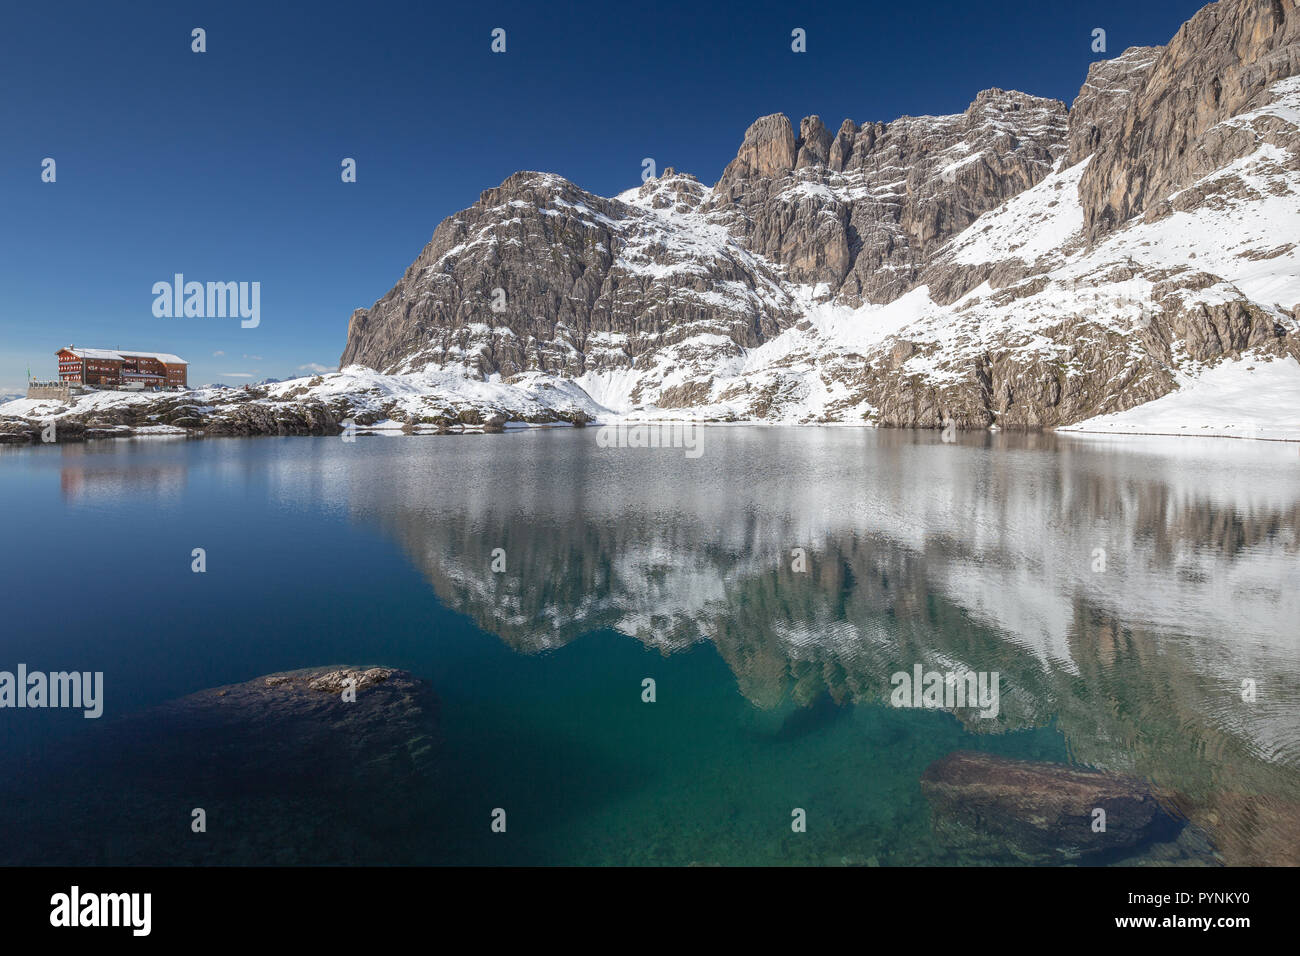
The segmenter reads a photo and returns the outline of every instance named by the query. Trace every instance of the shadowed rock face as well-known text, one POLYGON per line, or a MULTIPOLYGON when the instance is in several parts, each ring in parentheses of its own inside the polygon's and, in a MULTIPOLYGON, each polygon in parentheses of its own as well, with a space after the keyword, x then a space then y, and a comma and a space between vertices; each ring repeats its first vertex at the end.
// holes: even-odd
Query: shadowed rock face
POLYGON ((427 683, 395 668, 333 667, 270 675, 240 684, 204 690, 109 725, 33 767, 23 783, 2 796, 8 813, 0 827, 0 858, 5 864, 118 865, 204 864, 209 865, 400 863, 421 860, 417 849, 428 826, 417 809, 428 802, 438 740, 438 703, 427 683), (206 810, 206 833, 191 832, 191 812, 196 807, 206 810), (393 846, 410 847, 411 860, 393 859, 393 846), (349 681, 355 681, 355 702, 342 698, 349 681))
POLYGON ((1063 862, 1114 851, 1130 850, 1146 842, 1172 836, 1181 826, 1164 808, 1149 787, 1139 780, 1112 774, 1082 770, 1068 766, 1010 759, 985 753, 957 751, 930 765, 921 777, 921 788, 934 810, 937 825, 952 836, 989 837, 1005 841, 1026 858, 1063 862), (1094 830, 1095 811, 1105 811, 1105 831, 1094 830))

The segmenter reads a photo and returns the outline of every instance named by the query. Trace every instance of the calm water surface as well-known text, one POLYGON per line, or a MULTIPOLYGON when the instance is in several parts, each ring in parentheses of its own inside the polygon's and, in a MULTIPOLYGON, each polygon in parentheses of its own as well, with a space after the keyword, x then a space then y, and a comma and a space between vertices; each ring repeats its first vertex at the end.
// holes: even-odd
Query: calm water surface
MULTIPOLYGON (((1299 460, 1296 445, 1211 440, 982 435, 944 445, 936 434, 847 429, 707 428, 701 458, 670 449, 599 449, 594 429, 514 432, 505 435, 108 442, 0 450, 5 610, 0 630, 0 668, 103 670, 107 712, 98 722, 64 711, 1 711, 0 770, 29 859, 180 863, 185 851, 149 850, 81 811, 79 793, 105 800, 147 798, 151 783, 138 764, 61 767, 116 720, 195 691, 291 669, 336 664, 394 665, 429 679, 440 702, 437 774, 417 800, 420 825, 376 839, 357 859, 437 863, 875 863, 891 865, 1012 861, 997 845, 959 855, 934 834, 918 778, 930 763, 959 748, 1129 773, 1178 794, 1228 863, 1266 860, 1300 819, 1299 460), (996 719, 889 706, 890 675, 915 664, 1001 673, 1001 711, 996 719), (508 834, 490 833, 489 813, 508 809, 508 834), (791 807, 807 810, 808 833, 791 833, 791 807), (207 573, 191 572, 192 549, 206 549, 207 573), (642 703, 642 679, 656 680, 657 702, 642 703), (494 549, 504 549, 506 572, 491 573, 494 549), (807 572, 791 569, 795 548, 805 549, 807 572), (1255 681, 1257 699, 1242 701, 1242 680, 1255 681)), ((250 844, 248 862, 275 860, 304 834, 288 829, 250 844)), ((189 794, 171 826, 181 847, 202 794, 189 794)))

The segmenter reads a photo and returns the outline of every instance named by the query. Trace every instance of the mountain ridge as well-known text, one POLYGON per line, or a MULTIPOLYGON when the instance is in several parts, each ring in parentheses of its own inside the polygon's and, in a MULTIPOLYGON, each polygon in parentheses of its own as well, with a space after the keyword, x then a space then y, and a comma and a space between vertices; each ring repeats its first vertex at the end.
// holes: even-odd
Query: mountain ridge
POLYGON ((1055 427, 1125 410, 1168 394, 1184 378, 1227 357, 1300 355, 1295 344, 1300 287, 1284 278, 1300 266, 1284 225, 1300 194, 1300 21, 1293 0, 1222 0, 1199 11, 1165 47, 1135 47, 1092 65, 1073 104, 1000 89, 981 90, 963 113, 859 123, 847 118, 833 135, 816 114, 794 123, 780 113, 757 118, 713 188, 673 169, 615 197, 599 197, 552 173, 520 171, 438 226, 429 243, 387 296, 353 314, 341 363, 393 374, 455 369, 471 380, 510 382, 521 374, 575 382, 609 411, 654 416, 674 412, 715 420, 828 421, 923 427, 1055 427), (1186 232, 1215 234, 1228 218, 1250 219, 1267 206, 1267 221, 1283 221, 1277 242, 1232 225, 1249 249, 1210 268, 1192 268, 1201 248, 1187 248, 1178 262, 1150 251, 1170 217, 1187 214, 1186 232), (1261 270, 1242 263, 1273 263, 1265 299, 1236 281, 1261 270), (1039 232, 1021 237, 1026 216, 1039 218, 1039 232), (998 214, 1020 208, 1020 220, 998 214))

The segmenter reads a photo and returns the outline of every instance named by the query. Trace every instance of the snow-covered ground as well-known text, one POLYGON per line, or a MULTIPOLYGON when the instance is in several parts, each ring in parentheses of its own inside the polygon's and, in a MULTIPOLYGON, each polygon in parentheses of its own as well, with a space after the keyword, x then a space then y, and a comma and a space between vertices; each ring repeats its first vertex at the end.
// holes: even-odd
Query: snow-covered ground
POLYGON ((1300 441, 1300 365, 1294 358, 1246 357, 1236 361, 1226 361, 1183 382, 1178 390, 1154 401, 1120 413, 1096 417, 1058 430, 1084 433, 1177 435, 1265 440, 1300 441))

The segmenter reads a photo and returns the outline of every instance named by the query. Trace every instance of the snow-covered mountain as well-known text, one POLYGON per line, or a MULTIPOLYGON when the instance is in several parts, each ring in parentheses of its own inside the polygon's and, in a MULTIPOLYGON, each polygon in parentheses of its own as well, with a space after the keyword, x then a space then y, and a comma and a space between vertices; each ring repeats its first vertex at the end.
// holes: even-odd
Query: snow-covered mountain
POLYGON ((1300 45, 1297 0, 1221 0, 1200 10, 1165 47, 1140 47, 1092 65, 1073 105, 1000 89, 981 91, 963 114, 842 123, 833 135, 816 115, 793 125, 779 113, 755 121, 715 186, 673 169, 613 198, 599 197, 552 173, 519 172, 443 223, 391 291, 351 317, 340 372, 223 395, 113 398, 56 407, 23 401, 2 406, 0 439, 28 440, 36 417, 62 416, 91 430, 173 424, 223 433, 334 431, 348 418, 364 426, 436 428, 630 417, 965 428, 1010 427, 1187 432, 1300 439, 1300 45))
MULTIPOLYGON (((793 128, 784 115, 762 117, 749 128, 735 159, 712 188, 674 169, 612 199, 598 197, 553 174, 520 172, 439 227, 424 250, 386 297, 353 315, 342 363, 394 374, 452 370, 469 381, 535 384, 537 376, 577 384, 600 407, 621 414, 934 426, 951 419, 960 427, 1068 425, 1138 406, 1179 388, 1222 360, 1247 355, 1254 368, 1300 354, 1300 16, 1293 1, 1224 0, 1202 9, 1166 47, 1134 48, 1093 66, 1073 106, 1014 92, 987 90, 961 115, 842 125, 833 137, 815 115, 793 128)), ((1296 395, 1295 375, 1272 374, 1296 395)))

